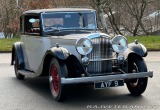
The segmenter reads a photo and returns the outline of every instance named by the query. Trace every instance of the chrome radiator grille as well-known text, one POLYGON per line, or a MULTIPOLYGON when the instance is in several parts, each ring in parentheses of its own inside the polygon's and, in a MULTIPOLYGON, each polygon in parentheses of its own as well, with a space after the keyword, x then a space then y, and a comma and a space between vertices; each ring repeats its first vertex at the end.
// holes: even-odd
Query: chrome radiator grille
POLYGON ((90 62, 87 68, 87 72, 91 74, 102 73, 111 73, 112 71, 112 61, 108 59, 112 58, 112 47, 110 41, 110 39, 105 37, 97 37, 99 38, 95 38, 91 39, 93 45, 93 49, 91 53, 87 56, 90 60, 90 62))

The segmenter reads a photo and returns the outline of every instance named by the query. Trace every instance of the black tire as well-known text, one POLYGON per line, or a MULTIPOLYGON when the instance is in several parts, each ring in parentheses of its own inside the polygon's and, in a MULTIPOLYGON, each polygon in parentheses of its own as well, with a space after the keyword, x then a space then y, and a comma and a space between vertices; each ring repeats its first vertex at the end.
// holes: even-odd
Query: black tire
POLYGON ((14 67, 16 78, 20 80, 24 80, 25 76, 20 74, 18 71, 19 69, 20 71, 20 66, 19 66, 17 54, 15 52, 14 58, 15 64, 14 62, 14 67))
MULTIPOLYGON (((135 96, 139 96, 145 91, 147 86, 148 78, 139 78, 137 79, 132 79, 126 82, 128 90, 129 90, 131 94, 135 96)), ((133 58, 129 63, 129 65, 128 69, 129 73, 132 73, 134 69, 135 71, 136 72, 147 72, 147 67, 145 61, 144 62, 143 58, 139 57, 137 57, 133 58)))
POLYGON ((63 76, 67 74, 67 69, 65 64, 60 62, 58 62, 58 60, 54 58, 53 58, 50 64, 49 73, 49 81, 51 93, 54 99, 59 102, 64 100, 66 96, 66 85, 61 84, 61 79, 62 77, 66 77, 67 76, 63 76))

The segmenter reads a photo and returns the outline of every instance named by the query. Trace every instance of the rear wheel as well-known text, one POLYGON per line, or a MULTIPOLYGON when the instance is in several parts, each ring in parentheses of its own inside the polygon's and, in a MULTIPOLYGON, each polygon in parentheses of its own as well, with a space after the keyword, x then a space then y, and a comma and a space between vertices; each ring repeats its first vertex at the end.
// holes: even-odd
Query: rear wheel
POLYGON ((63 74, 67 74, 67 70, 66 65, 62 63, 57 61, 57 59, 53 58, 50 64, 49 74, 50 88, 53 98, 57 101, 63 101, 65 99, 66 93, 66 85, 63 85, 61 82, 61 78, 64 77, 63 74))
POLYGON ((25 76, 20 74, 18 71, 19 69, 20 71, 20 66, 19 66, 17 54, 15 52, 14 61, 14 67, 16 78, 20 80, 23 80, 25 76))
MULTIPOLYGON (((132 95, 138 96, 142 94, 146 89, 147 86, 148 78, 140 78, 136 79, 132 79, 126 82, 128 89, 132 95)), ((132 59, 129 63, 129 68, 128 66, 129 72, 129 73, 134 72, 147 72, 147 67, 144 60, 142 60, 144 59, 140 57, 136 57, 132 59)))

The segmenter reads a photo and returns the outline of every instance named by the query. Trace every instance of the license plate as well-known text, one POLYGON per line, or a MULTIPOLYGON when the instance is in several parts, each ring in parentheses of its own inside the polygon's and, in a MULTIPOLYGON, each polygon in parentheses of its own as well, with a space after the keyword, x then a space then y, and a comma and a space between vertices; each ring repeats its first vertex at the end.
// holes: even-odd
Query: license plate
POLYGON ((112 87, 124 86, 124 80, 113 80, 115 81, 110 81, 96 82, 94 84, 94 88, 97 89, 101 89, 105 88, 112 87))

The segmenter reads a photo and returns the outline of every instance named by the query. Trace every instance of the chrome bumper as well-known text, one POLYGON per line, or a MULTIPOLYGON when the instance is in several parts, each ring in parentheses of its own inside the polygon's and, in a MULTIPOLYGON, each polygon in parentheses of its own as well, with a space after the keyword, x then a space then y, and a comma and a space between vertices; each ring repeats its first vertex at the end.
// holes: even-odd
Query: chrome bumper
POLYGON ((61 83, 64 84, 71 84, 86 83, 90 83, 102 81, 116 80, 123 79, 129 79, 140 78, 149 77, 153 77, 153 71, 148 71, 150 72, 146 72, 132 73, 123 74, 113 75, 99 76, 89 77, 85 77, 71 78, 61 78, 61 83))

